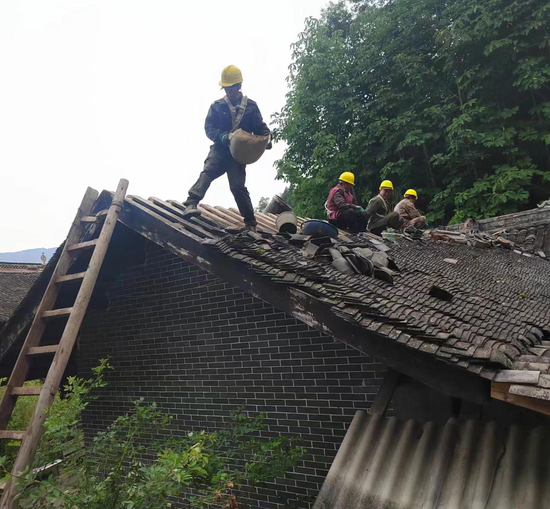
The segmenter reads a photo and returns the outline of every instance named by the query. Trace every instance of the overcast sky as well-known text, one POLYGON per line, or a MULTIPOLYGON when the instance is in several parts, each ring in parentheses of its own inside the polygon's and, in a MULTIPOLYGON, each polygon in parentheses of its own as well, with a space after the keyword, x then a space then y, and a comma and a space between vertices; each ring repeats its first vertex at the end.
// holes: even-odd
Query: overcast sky
MULTIPOLYGON (((218 85, 222 68, 231 63, 243 69, 243 92, 257 102, 266 121, 283 106, 292 44, 303 27, 305 18, 319 15, 327 0, 279 0, 272 2, 253 0, 218 1, 154 0, 1 0, 0 11, 0 252, 59 245, 64 240, 86 187, 114 190, 120 177, 130 180, 129 194, 183 200, 201 170, 210 143, 203 130, 204 120, 210 103, 223 95, 218 85)), ((248 167, 247 182, 253 203, 284 189, 284 182, 275 181, 274 161, 282 156, 283 148, 280 143, 257 163, 248 167)), ((225 176, 210 188, 204 202, 226 206, 235 206, 225 176)))

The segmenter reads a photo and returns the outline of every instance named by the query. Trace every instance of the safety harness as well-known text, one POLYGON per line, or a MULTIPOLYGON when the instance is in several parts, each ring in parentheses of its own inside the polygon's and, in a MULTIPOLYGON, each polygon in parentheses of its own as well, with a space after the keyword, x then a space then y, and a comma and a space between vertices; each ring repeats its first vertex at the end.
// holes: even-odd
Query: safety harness
POLYGON ((236 130, 239 126, 246 110, 248 100, 247 96, 243 96, 240 104, 236 106, 233 105, 227 96, 224 96, 223 98, 229 108, 231 116, 232 126, 232 132, 236 130))

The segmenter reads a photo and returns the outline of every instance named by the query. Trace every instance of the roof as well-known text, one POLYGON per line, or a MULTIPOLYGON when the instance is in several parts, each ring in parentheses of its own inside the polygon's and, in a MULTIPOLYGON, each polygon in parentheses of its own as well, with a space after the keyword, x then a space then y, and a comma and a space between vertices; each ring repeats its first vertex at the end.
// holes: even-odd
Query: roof
MULTIPOLYGON (((389 255, 399 270, 392 275, 393 284, 363 275, 348 275, 338 271, 323 256, 314 258, 303 251, 304 239, 295 242, 276 234, 275 215, 257 214, 260 234, 242 232, 242 219, 237 210, 201 205, 202 218, 183 219, 181 203, 127 196, 119 218, 122 223, 152 241, 341 341, 378 359, 393 368, 445 393, 483 404, 492 396, 532 408, 531 402, 540 400, 539 410, 550 414, 550 336, 550 266, 547 260, 518 251, 499 248, 481 249, 473 246, 426 239, 413 241, 407 238, 385 241, 367 234, 351 237, 341 234, 339 240, 343 246, 367 248, 381 256, 389 255)), ((96 211, 105 209, 112 199, 111 193, 103 191, 96 205, 96 211)), ((0 337, 0 357, 13 344, 0 337)))
POLYGON ((459 421, 451 418, 444 426, 432 422, 423 423, 412 420, 405 422, 376 415, 369 417, 365 411, 358 411, 349 429, 314 505, 314 509, 361 509, 367 507, 379 509, 448 508, 542 509, 550 507, 550 487, 547 482, 547 474, 550 469, 550 429, 546 427, 530 428, 500 426, 494 422, 459 421))
MULTIPOLYGON (((460 372, 508 386, 493 384, 493 396, 522 405, 522 400, 511 395, 550 399, 550 335, 550 266, 547 260, 518 251, 499 248, 483 249, 472 246, 431 240, 413 241, 406 238, 383 244, 366 235, 347 239, 354 245, 387 252, 398 266, 393 285, 362 275, 346 275, 336 270, 329 264, 304 257, 301 245, 294 245, 275 233, 275 215, 258 214, 259 227, 267 232, 260 236, 223 232, 223 228, 243 228, 242 219, 236 210, 202 205, 203 218, 187 221, 181 218, 181 205, 152 198, 148 200, 129 196, 120 219, 137 230, 157 229, 161 222, 198 243, 185 243, 195 254, 192 258, 212 271, 217 269, 208 259, 231 261, 240 275, 252 272, 263 282, 255 287, 270 285, 260 296, 269 303, 275 288, 285 288, 287 295, 286 307, 294 315, 355 347, 373 355, 379 355, 393 367, 422 381, 479 402, 484 400, 478 393, 490 387, 473 384, 471 394, 464 393, 472 378, 456 376, 460 372), (414 373, 409 365, 414 353, 427 362, 414 373), (430 292, 434 286, 450 294, 453 301, 444 300, 430 292), (441 383, 446 371, 449 376, 448 385, 441 383), (317 315, 312 309, 322 308, 317 315)), ((159 230, 144 234, 153 240, 170 248, 174 241, 163 242, 159 230)), ((249 291, 259 291, 249 286, 249 291)))
POLYGON ((0 323, 7 321, 29 290, 43 269, 43 264, 29 264, 0 262, 0 323))

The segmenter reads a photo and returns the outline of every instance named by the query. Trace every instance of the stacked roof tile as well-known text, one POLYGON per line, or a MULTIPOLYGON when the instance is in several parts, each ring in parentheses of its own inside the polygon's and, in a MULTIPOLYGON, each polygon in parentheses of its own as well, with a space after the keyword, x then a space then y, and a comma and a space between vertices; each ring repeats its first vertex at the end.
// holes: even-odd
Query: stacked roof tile
POLYGON ((0 262, 0 326, 9 319, 13 312, 22 300, 41 272, 43 267, 41 264, 28 264, 0 262))

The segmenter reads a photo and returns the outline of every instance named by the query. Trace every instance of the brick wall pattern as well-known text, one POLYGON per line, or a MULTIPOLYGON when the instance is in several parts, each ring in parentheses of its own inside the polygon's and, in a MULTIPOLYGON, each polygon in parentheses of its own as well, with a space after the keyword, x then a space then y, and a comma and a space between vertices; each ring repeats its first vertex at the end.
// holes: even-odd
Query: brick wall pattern
POLYGON ((250 492, 245 501, 253 508, 309 508, 318 492, 356 410, 370 408, 384 373, 382 365, 196 267, 153 244, 147 243, 145 264, 124 269, 110 290, 108 310, 89 311, 83 326, 77 356, 79 375, 88 376, 99 358, 110 356, 115 370, 107 375, 108 385, 85 413, 85 427, 88 437, 107 426, 119 415, 130 408, 130 401, 143 397, 173 415, 176 428, 183 431, 213 430, 228 422, 230 411, 243 404, 247 412, 267 412, 265 436, 300 435, 308 453, 287 479, 280 479, 250 492))

